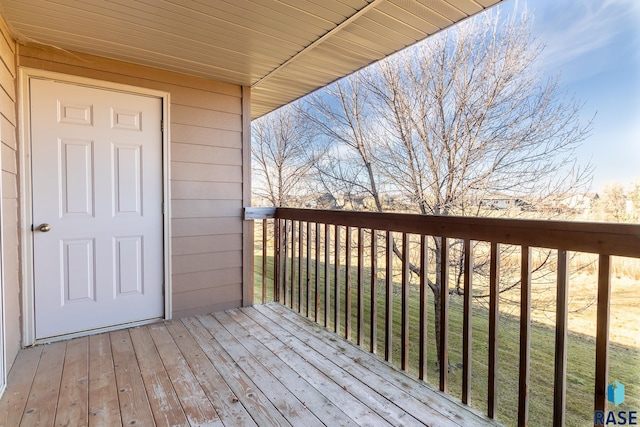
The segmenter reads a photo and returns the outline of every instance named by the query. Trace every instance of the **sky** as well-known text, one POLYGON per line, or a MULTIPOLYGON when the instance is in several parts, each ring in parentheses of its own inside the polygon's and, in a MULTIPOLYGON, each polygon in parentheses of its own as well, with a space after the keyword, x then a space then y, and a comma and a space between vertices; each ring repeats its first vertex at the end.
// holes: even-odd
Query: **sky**
POLYGON ((553 75, 560 73, 560 83, 567 93, 584 103, 581 113, 582 119, 587 121, 593 118, 592 133, 584 142, 577 153, 580 163, 590 162, 595 167, 592 187, 593 191, 600 191, 605 185, 615 182, 627 184, 635 180, 640 181, 640 0, 508 0, 499 6, 506 13, 527 9, 534 17, 533 33, 545 45, 541 65, 544 72, 553 75))

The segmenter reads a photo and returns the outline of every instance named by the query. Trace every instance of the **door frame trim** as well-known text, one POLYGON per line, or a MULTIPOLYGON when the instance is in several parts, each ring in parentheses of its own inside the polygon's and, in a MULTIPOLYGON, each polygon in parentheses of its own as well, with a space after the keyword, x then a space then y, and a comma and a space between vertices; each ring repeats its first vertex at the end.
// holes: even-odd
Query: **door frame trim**
MULTIPOLYGON (((32 218, 32 200, 33 196, 31 174, 31 156, 30 83, 31 79, 44 79, 100 89, 161 98, 163 127, 162 134, 162 144, 163 226, 163 241, 164 281, 163 285, 164 301, 164 319, 169 320, 172 314, 171 251, 171 220, 169 122, 170 96, 168 92, 72 75, 25 67, 19 67, 18 78, 18 97, 20 104, 18 109, 20 129, 19 134, 19 160, 20 164, 19 195, 21 203, 20 216, 21 221, 20 229, 22 282, 22 346, 29 346, 39 342, 35 337, 35 290, 33 277, 34 267, 33 259, 32 218)), ((119 327, 105 328, 112 330, 119 327)), ((130 323, 121 326, 128 327, 130 323)))

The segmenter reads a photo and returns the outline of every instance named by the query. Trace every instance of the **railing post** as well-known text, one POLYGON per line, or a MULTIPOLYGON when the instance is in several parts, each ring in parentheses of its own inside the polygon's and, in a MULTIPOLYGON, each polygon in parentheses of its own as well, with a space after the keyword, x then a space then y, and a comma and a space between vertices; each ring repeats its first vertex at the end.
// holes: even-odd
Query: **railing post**
POLYGON ((602 254, 599 256, 598 271, 597 321, 596 336, 596 359, 595 374, 594 411, 606 411, 607 403, 607 392, 609 357, 609 334, 611 286, 610 271, 610 266, 611 256, 602 254))

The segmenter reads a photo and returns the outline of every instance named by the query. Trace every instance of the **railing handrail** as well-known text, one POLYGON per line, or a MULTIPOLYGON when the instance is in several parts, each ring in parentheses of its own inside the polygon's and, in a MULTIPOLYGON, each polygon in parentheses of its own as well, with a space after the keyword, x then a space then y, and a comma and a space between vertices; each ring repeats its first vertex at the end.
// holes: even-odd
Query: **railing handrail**
POLYGON ((464 217, 456 216, 437 216, 402 213, 384 213, 372 212, 282 208, 278 207, 275 211, 275 218, 390 231, 509 244, 617 256, 640 258, 640 225, 632 224, 564 221, 552 220, 535 220, 512 218, 464 217))

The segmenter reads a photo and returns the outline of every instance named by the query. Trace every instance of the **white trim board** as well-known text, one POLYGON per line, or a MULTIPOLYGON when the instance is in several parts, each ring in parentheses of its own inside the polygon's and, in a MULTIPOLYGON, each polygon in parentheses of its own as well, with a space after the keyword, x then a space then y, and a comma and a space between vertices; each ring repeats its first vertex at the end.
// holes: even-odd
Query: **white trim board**
MULTIPOLYGON (((2 185, 0 185, 0 398, 6 389, 8 373, 7 370, 8 362, 7 364, 6 333, 5 296, 4 275, 5 271, 4 240, 4 216, 3 211, 4 207, 3 198, 2 185)), ((2 158, 0 155, 0 165, 2 162, 2 158)))

